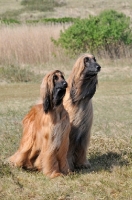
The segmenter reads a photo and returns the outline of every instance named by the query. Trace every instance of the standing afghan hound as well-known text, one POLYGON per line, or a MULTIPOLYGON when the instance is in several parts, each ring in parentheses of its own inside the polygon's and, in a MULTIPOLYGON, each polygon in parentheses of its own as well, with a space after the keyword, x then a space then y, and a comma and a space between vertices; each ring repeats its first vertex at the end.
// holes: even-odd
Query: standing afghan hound
POLYGON ((67 159, 67 155, 69 144, 69 133, 71 128, 69 118, 69 116, 62 103, 67 87, 67 83, 64 78, 63 74, 58 70, 54 70, 56 71, 51 72, 45 76, 43 80, 40 88, 40 92, 42 100, 42 103, 37 105, 33 106, 30 111, 23 120, 23 133, 19 148, 15 154, 8 158, 9 163, 15 166, 28 168, 32 169, 33 168, 43 171, 43 173, 52 178, 63 174, 67 174, 69 170, 69 167, 67 159))
POLYGON ((88 54, 84 54, 78 58, 69 77, 68 82, 68 86, 65 97, 64 98, 64 106, 67 111, 68 111, 70 119, 71 125, 71 129, 69 139, 70 137, 70 141, 68 155, 68 160, 70 168, 72 171, 76 168, 86 168, 90 166, 90 164, 86 159, 86 153, 88 145, 89 145, 91 128, 93 119, 93 115, 92 98, 96 91, 96 86, 98 82, 97 75, 101 68, 99 64, 96 61, 95 57, 92 55, 88 54))

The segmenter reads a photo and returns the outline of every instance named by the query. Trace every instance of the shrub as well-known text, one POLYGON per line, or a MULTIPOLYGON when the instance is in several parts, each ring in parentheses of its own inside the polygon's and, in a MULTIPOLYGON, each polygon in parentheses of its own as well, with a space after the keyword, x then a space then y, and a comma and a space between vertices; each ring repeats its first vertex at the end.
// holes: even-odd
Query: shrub
POLYGON ((105 50, 107 51, 110 57, 112 57, 113 51, 113 47, 114 49, 114 54, 119 57, 120 55, 121 54, 117 51, 120 49, 121 45, 131 45, 132 43, 132 32, 130 26, 130 18, 126 17, 123 13, 119 13, 113 10, 108 10, 110 11, 106 11, 102 12, 99 16, 91 16, 87 19, 78 19, 74 24, 64 31, 60 33, 60 37, 57 41, 53 40, 55 44, 59 45, 65 49, 66 49, 68 53, 72 54, 72 55, 84 52, 89 51, 92 53, 96 53, 100 51, 100 49, 105 50))

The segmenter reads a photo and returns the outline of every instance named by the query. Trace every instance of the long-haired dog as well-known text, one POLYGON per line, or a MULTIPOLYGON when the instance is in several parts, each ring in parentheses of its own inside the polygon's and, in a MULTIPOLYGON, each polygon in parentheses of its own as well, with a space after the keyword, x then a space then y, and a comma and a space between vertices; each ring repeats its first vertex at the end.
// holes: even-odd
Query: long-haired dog
POLYGON ((69 145, 69 134, 71 126, 70 125, 69 116, 63 105, 63 98, 66 91, 67 83, 64 78, 63 74, 58 70, 54 70, 56 71, 51 72, 45 76, 43 80, 40 88, 40 92, 42 100, 42 103, 37 105, 33 106, 30 111, 23 120, 23 133, 19 148, 13 156, 9 157, 8 161, 13 165, 16 166, 28 168, 35 168, 39 170, 43 171, 43 173, 52 178, 63 174, 67 174, 69 170, 69 167, 67 159, 67 153, 69 145))
POLYGON ((89 145, 91 128, 93 119, 93 115, 92 98, 96 91, 96 86, 98 82, 97 75, 101 68, 99 64, 96 61, 95 57, 92 55, 88 54, 84 54, 78 58, 75 64, 67 82, 68 82, 68 86, 65 97, 64 98, 64 106, 67 111, 68 111, 70 118, 71 126, 70 137, 69 135, 70 141, 68 155, 68 160, 70 168, 72 171, 76 168, 82 168, 80 167, 86 168, 90 166, 90 164, 87 160, 86 157, 86 153, 88 145, 89 145))

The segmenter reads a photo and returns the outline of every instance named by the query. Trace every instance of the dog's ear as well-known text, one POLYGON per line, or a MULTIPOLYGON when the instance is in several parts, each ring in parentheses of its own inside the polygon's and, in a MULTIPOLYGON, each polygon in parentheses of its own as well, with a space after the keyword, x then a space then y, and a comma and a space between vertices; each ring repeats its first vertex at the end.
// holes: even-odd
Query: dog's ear
POLYGON ((51 108, 50 96, 49 87, 48 89, 48 84, 46 84, 42 89, 41 87, 42 97, 41 95, 43 102, 43 109, 45 113, 48 113, 51 108))
POLYGON ((52 99, 52 92, 50 86, 50 79, 49 81, 50 77, 51 76, 45 76, 45 77, 42 82, 40 89, 40 93, 43 103, 43 109, 45 113, 48 113, 52 106, 52 101, 51 103, 52 99))
POLYGON ((43 109, 45 113, 49 113, 48 112, 51 108, 50 100, 50 96, 48 95, 46 95, 43 99, 43 109))
POLYGON ((73 79, 70 92, 70 96, 72 100, 73 105, 74 104, 76 100, 76 89, 75 84, 73 79))

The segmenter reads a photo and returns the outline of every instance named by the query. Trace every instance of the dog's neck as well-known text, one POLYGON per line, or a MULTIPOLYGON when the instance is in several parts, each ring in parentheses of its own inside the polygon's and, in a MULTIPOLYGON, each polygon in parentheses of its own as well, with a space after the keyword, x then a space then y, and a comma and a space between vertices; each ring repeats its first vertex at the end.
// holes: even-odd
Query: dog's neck
POLYGON ((56 106, 49 111, 49 114, 53 123, 56 124, 57 122, 61 122, 59 121, 63 118, 64 112, 64 107, 62 103, 60 105, 56 106))
POLYGON ((79 81, 75 83, 73 79, 73 83, 72 83, 71 87, 69 87, 70 98, 73 104, 78 104, 79 102, 84 100, 85 99, 90 100, 94 95, 96 91, 96 86, 98 82, 97 77, 98 76, 93 77, 89 77, 91 78, 84 80, 86 81, 79 81))

